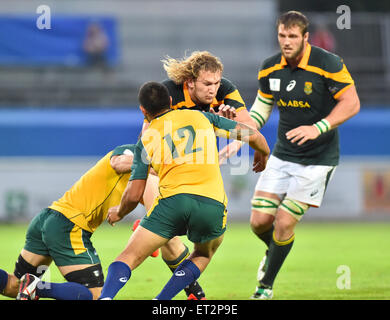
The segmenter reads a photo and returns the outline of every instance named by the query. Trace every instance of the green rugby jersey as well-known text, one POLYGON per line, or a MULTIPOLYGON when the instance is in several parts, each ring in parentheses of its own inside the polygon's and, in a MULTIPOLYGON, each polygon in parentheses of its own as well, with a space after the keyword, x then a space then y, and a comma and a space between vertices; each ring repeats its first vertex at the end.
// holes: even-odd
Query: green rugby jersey
MULTIPOLYGON (((197 105, 192 101, 187 88, 186 84, 175 84, 175 82, 169 79, 162 82, 168 89, 169 93, 172 98, 172 109, 185 109, 190 108, 194 110, 208 111, 212 108, 218 107, 222 104, 228 105, 235 108, 238 112, 241 110, 246 109, 245 104, 238 90, 234 84, 226 78, 222 78, 221 83, 216 96, 211 104, 207 105, 197 105)), ((218 108, 214 110, 218 112, 218 108)))
POLYGON ((278 128, 278 138, 272 154, 283 160, 308 165, 337 165, 339 160, 339 138, 337 128, 320 135, 317 139, 308 141, 300 146, 289 141, 285 135, 288 131, 302 125, 311 125, 328 116, 336 104, 336 99, 348 88, 354 84, 353 80, 341 58, 334 54, 315 46, 307 45, 304 54, 297 68, 291 69, 283 56, 279 53, 265 60, 258 76, 260 97, 265 98, 263 102, 278 106, 280 116, 278 128))

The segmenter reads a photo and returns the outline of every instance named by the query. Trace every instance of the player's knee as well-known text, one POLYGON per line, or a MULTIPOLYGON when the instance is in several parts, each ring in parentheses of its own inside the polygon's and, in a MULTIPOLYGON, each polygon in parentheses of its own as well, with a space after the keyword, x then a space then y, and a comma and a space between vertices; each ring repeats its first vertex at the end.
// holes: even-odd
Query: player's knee
MULTIPOLYGON (((280 209, 281 209, 286 212, 292 217, 293 217, 296 222, 300 221, 310 206, 307 204, 300 201, 296 200, 286 197, 282 202, 280 205, 280 209)), ((287 220, 289 219, 284 219, 287 220)))
POLYGON ((180 239, 179 237, 175 237, 170 240, 163 246, 161 248, 162 256, 164 260, 175 260, 185 252, 187 248, 180 239))
POLYGON ((98 297, 101 289, 104 283, 104 277, 102 269, 101 264, 97 264, 83 269, 70 272, 65 275, 65 279, 69 282, 74 282, 82 285, 87 289, 80 292, 80 300, 90 300, 96 296, 98 297))
POLYGON ((275 217, 280 201, 281 200, 268 197, 260 196, 254 196, 251 202, 252 204, 250 223, 252 230, 256 233, 261 233, 267 230, 271 227, 275 217))
POLYGON ((49 267, 44 265, 40 266, 34 266, 25 260, 22 256, 20 254, 15 264, 14 274, 19 280, 24 274, 28 273, 32 274, 38 277, 42 277, 45 272, 48 268, 49 267))

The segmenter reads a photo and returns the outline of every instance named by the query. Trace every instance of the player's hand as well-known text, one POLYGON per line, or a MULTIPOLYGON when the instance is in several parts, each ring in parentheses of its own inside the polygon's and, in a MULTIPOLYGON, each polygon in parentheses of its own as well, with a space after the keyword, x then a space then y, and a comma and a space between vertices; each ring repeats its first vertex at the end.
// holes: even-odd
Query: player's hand
POLYGON ((264 155, 264 154, 256 150, 255 149, 254 154, 253 166, 252 170, 257 173, 262 171, 265 169, 268 159, 268 155, 264 155))
POLYGON ((219 153, 219 165, 221 165, 225 163, 227 159, 237 154, 237 153, 240 149, 242 145, 242 142, 237 140, 234 141, 224 147, 219 153))
POLYGON ((114 226, 116 222, 121 221, 123 217, 119 215, 119 206, 117 206, 109 208, 107 216, 107 221, 110 225, 114 226))
POLYGON ((222 116, 229 119, 234 120, 234 117, 235 119, 237 115, 236 113, 236 109, 233 107, 228 106, 230 105, 221 104, 219 107, 217 114, 213 108, 210 108, 210 112, 219 116, 222 116))
POLYGON ((320 134, 317 128, 313 125, 309 125, 307 126, 300 126, 287 132, 286 135, 287 139, 291 141, 289 142, 296 143, 300 146, 301 145, 307 141, 316 139, 320 134))

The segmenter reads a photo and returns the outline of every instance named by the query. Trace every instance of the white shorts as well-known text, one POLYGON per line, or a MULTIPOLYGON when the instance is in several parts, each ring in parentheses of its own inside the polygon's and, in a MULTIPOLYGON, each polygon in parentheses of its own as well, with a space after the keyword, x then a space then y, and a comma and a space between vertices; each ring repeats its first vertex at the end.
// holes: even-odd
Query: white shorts
POLYGON ((334 174, 336 167, 334 166, 312 165, 303 165, 282 160, 276 157, 271 155, 268 161, 265 169, 261 174, 255 187, 255 191, 262 191, 276 194, 282 197, 287 197, 307 204, 314 207, 320 207, 328 183, 334 174))

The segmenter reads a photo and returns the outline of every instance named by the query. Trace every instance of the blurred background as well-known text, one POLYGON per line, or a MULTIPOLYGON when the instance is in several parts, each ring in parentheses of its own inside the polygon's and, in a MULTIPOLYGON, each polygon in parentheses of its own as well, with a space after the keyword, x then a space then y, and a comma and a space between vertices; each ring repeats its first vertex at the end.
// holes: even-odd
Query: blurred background
MULTIPOLYGON (((168 55, 177 59, 196 50, 207 50, 220 57, 225 67, 224 76, 236 84, 249 109, 256 95, 258 69, 264 59, 278 51, 275 23, 279 13, 290 10, 299 10, 305 13, 311 22, 309 42, 336 53, 343 58, 356 83, 361 102, 361 113, 341 126, 341 163, 328 188, 322 208, 308 211, 304 220, 389 220, 390 213, 390 2, 375 0, 308 1, 275 0, 150 0, 146 1, 128 0, 46 0, 44 4, 34 0, 2 0, 0 8, 0 221, 7 222, 28 220, 59 197, 92 165, 115 146, 126 143, 135 143, 142 126, 142 115, 138 109, 136 96, 139 86, 146 81, 163 81, 166 77, 160 60, 168 55), (350 28, 337 11, 340 5, 348 6, 351 12, 350 28), (347 27, 342 29, 337 21, 347 27)), ((230 219, 248 221, 250 213, 250 200, 258 176, 250 171, 250 159, 233 160, 222 168, 229 201, 230 219), (237 173, 244 162, 247 166, 246 175, 237 173)), ((262 131, 271 147, 275 144, 278 116, 276 111, 262 131)), ((139 207, 136 214, 143 215, 143 209, 139 207)))

